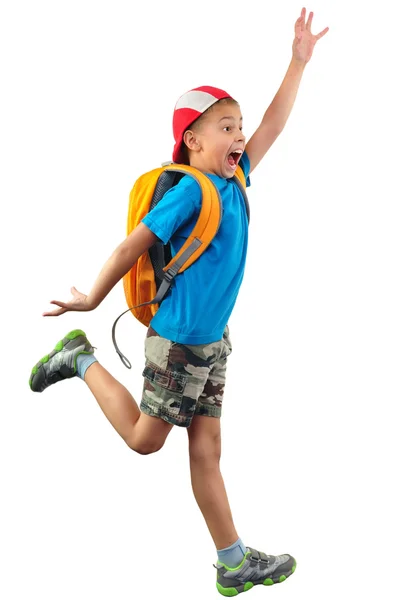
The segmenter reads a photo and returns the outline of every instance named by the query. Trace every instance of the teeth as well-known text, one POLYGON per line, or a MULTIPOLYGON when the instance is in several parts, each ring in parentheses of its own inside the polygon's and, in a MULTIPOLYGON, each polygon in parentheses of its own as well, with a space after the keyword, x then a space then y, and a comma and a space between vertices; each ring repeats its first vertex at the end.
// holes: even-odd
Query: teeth
POLYGON ((234 153, 237 153, 242 154, 242 151, 240 150, 235 150, 234 153))

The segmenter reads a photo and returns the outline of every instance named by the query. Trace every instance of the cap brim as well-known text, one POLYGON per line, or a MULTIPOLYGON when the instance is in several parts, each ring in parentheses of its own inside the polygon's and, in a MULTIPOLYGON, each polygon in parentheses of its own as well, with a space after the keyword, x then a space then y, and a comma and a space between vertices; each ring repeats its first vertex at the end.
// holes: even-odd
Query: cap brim
POLYGON ((181 164, 185 163, 185 157, 182 148, 183 144, 183 140, 180 140, 175 144, 172 157, 173 162, 181 164))

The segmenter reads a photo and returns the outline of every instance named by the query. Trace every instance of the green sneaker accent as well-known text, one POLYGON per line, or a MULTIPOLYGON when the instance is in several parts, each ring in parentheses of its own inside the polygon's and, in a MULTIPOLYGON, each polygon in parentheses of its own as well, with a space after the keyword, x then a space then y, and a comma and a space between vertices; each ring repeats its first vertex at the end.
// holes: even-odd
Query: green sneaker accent
POLYGON ((63 342, 61 339, 61 341, 57 343, 54 349, 57 353, 58 352, 63 349, 63 342))
POLYGON ((292 568, 292 573, 294 573, 296 569, 297 564, 296 561, 292 568))
POLYGON ((223 595, 228 597, 232 597, 238 595, 238 591, 234 588, 233 587, 227 588, 222 587, 219 583, 216 583, 217 588, 219 592, 223 595))
POLYGON ((49 355, 44 356, 42 359, 41 358, 39 362, 41 362, 43 364, 47 363, 49 359, 49 355))
POLYGON ((264 580, 263 584, 267 586, 273 585, 274 583, 274 581, 270 578, 268 578, 264 580))
POLYGON ((244 563, 246 560, 248 555, 252 554, 248 551, 245 555, 240 564, 233 568, 230 567, 224 563, 217 561, 217 564, 226 568, 228 572, 229 571, 236 571, 241 568, 244 563))
POLYGON ((279 582, 282 582, 286 580, 286 576, 285 575, 282 575, 281 577, 280 575, 279 582))
POLYGON ((76 330, 74 330, 68 333, 65 337, 70 340, 73 340, 80 335, 85 337, 86 333, 79 329, 76 330))
POLYGON ((251 582, 246 582, 244 586, 244 591, 247 591, 253 587, 254 587, 254 584, 251 582))
POLYGON ((34 366, 32 370, 32 375, 33 375, 37 374, 38 370, 38 367, 36 366, 34 366))

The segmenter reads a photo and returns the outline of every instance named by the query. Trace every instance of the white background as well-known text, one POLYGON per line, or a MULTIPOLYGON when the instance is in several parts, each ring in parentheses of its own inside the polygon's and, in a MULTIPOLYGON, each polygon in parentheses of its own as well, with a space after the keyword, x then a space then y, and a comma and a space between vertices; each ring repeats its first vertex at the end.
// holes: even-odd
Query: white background
MULTIPOLYGON (((174 103, 188 89, 205 84, 227 89, 241 104, 248 138, 254 131, 281 82, 288 66, 300 2, 216 2, 80 2, 3 2, 1 14, 1 332, 1 562, 0 597, 9 600, 171 598, 218 598, 213 567, 217 555, 190 488, 186 430, 174 428, 160 453, 145 457, 133 453, 116 434, 80 379, 60 383, 38 396, 29 391, 28 380, 32 366, 72 328, 84 328, 102 363, 140 399, 145 328, 128 315, 118 327, 120 346, 134 365, 132 372, 123 367, 111 344, 111 324, 125 307, 121 282, 95 312, 43 319, 51 298, 67 300, 72 284, 87 294, 106 259, 124 238, 129 192, 137 176, 170 159, 173 144, 171 122, 174 103)), ((269 553, 291 552, 299 561, 295 575, 280 587, 250 590, 251 598, 270 595, 287 599, 395 598, 394 441, 395 365, 395 276, 394 90, 395 54, 389 3, 317 1, 306 9, 314 11, 314 33, 329 25, 331 31, 319 42, 305 72, 293 113, 281 136, 251 178, 251 238, 245 279, 230 324, 234 350, 230 360, 222 423, 223 449, 222 468, 237 529, 244 542, 269 553)))

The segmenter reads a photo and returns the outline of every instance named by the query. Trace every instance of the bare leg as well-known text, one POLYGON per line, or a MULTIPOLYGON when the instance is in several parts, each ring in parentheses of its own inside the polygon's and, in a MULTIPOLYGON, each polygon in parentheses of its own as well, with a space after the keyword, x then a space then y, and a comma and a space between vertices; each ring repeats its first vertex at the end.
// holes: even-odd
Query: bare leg
POLYGON ((99 363, 95 361, 87 370, 85 374, 85 381, 108 420, 130 448, 141 454, 148 454, 158 451, 163 445, 169 433, 173 426, 159 418, 142 413, 134 399, 127 389, 119 382, 99 363))
POLYGON ((239 537, 234 525, 232 515, 219 465, 221 449, 220 419, 206 416, 193 416, 192 425, 188 428, 190 459, 191 482, 195 498, 203 515, 217 550, 223 549, 235 543, 239 537))

